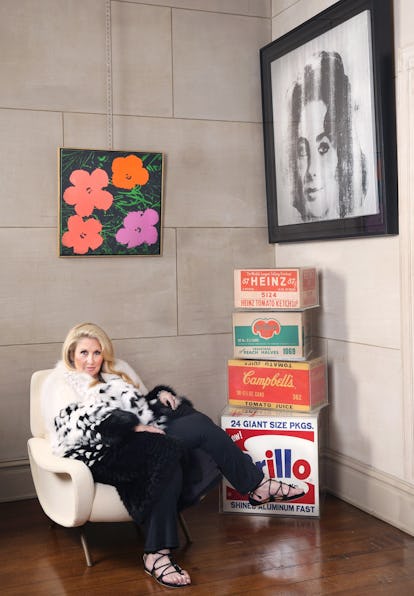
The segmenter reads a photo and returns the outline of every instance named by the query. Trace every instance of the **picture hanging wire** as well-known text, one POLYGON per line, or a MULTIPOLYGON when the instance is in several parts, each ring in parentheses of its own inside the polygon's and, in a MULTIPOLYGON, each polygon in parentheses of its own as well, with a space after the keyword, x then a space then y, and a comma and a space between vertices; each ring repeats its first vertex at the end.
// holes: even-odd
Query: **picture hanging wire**
POLYGON ((107 122, 107 144, 109 150, 113 149, 113 101, 112 78, 112 43, 111 30, 112 26, 111 17, 111 0, 106 0, 106 100, 107 122))

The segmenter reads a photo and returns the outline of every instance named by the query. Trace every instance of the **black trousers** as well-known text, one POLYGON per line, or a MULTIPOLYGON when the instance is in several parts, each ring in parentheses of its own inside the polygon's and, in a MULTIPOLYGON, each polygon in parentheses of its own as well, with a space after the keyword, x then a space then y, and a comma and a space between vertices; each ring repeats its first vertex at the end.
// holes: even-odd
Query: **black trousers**
MULTIPOLYGON (((242 452, 233 442, 228 435, 207 416, 195 410, 190 414, 170 421, 168 427, 167 434, 181 441, 190 451, 199 450, 207 456, 215 469, 215 478, 222 474, 240 493, 245 494, 257 487, 263 479, 263 473, 253 463, 250 457, 242 452)), ((188 483, 183 475, 182 467, 178 467, 161 498, 154 503, 150 514, 146 519, 144 524, 145 532, 145 552, 152 552, 165 548, 175 548, 179 545, 177 523, 177 513, 180 507, 183 490, 188 483)), ((207 485, 211 484, 211 480, 214 476, 210 471, 206 480, 207 485)))

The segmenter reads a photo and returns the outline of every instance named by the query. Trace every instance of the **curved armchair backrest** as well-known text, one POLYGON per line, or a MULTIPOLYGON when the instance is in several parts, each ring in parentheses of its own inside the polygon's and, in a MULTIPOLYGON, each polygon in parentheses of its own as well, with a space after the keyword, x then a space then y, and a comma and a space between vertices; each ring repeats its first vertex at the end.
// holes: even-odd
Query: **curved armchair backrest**
POLYGON ((34 372, 31 378, 30 389, 30 426, 33 437, 45 437, 45 427, 41 410, 41 389, 44 382, 53 369, 48 369, 44 370, 41 370, 34 372))

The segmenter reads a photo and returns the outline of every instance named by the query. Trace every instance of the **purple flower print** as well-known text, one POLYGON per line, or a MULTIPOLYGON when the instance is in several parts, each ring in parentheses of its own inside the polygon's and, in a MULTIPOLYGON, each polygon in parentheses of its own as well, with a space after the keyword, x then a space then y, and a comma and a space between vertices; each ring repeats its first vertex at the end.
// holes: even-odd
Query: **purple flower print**
POLYGON ((158 239, 158 234, 157 230, 154 226, 159 220, 159 213, 153 209, 147 209, 144 211, 137 211, 131 212, 124 218, 123 223, 124 227, 119 229, 116 235, 116 240, 121 244, 126 244, 128 248, 133 248, 145 243, 149 245, 155 244, 158 239))

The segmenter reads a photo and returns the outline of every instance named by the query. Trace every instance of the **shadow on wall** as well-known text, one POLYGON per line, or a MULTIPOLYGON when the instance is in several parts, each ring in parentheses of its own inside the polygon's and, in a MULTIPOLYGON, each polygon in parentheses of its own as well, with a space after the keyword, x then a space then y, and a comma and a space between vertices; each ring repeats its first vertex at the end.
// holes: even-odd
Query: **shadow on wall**
POLYGON ((352 466, 352 457, 348 456, 357 452, 363 455, 364 461, 370 461, 369 450, 369 442, 365 436, 358 418, 359 402, 364 397, 358 393, 358 384, 352 372, 352 360, 350 354, 350 343, 346 335, 347 326, 346 317, 346 287, 344 279, 329 271, 326 276, 320 275, 320 285, 321 307, 315 310, 313 321, 314 335, 319 345, 319 349, 326 353, 328 362, 327 375, 328 407, 322 411, 320 429, 321 427, 320 446, 323 456, 321 464, 321 486, 345 500, 356 492, 350 490, 348 485, 350 474, 343 473, 352 466), (337 328, 341 329, 341 340, 320 336, 321 322, 328 308, 335 309, 334 317, 338 323, 337 328), (322 286, 327 283, 329 277, 329 288, 335 288, 335 296, 341 296, 341 300, 330 305, 323 303, 322 297, 327 295, 322 286))

